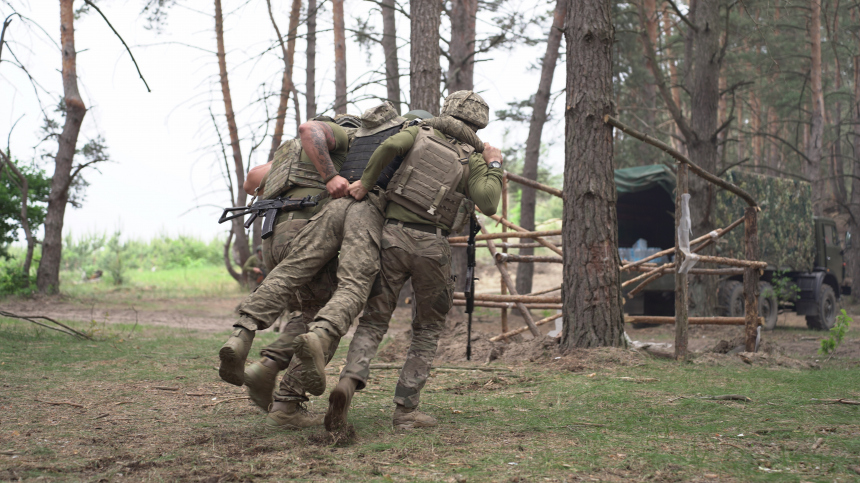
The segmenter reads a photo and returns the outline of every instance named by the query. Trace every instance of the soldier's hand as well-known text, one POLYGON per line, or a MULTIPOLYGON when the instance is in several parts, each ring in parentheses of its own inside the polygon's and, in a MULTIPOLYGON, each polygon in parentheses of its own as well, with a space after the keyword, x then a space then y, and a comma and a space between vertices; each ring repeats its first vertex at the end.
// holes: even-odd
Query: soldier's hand
POLYGON ((361 200, 367 195, 368 191, 363 185, 360 180, 358 180, 349 185, 349 194, 357 200, 361 200))
POLYGON ((493 161, 503 162, 501 150, 485 142, 484 147, 483 156, 487 164, 493 161))
POLYGON ((347 195, 349 187, 348 181, 344 177, 337 175, 326 183, 326 188, 331 197, 335 199, 343 197, 347 195))

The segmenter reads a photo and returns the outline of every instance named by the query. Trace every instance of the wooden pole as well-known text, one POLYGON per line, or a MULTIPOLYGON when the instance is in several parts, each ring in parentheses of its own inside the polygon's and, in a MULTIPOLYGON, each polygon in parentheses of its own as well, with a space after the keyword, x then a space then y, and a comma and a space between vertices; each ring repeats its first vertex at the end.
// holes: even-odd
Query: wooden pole
MULTIPOLYGON (((502 178, 502 219, 508 219, 508 182, 507 178, 502 178)), ((508 312, 507 308, 501 308, 501 332, 505 333, 509 331, 508 326, 508 312)), ((500 280, 501 290, 502 295, 507 295, 507 288, 503 280, 500 280)), ((507 263, 504 259, 504 255, 507 255, 507 247, 503 246, 502 249, 503 258, 502 263, 507 270, 507 263)), ((507 232, 507 227, 502 223, 502 231, 503 233, 507 232)))
MULTIPOLYGON (((758 302, 759 269, 749 266, 745 269, 743 280, 744 288, 745 310, 746 325, 745 332, 745 351, 754 352, 757 332, 758 302)), ((744 236, 745 248, 745 256, 747 260, 756 260, 758 255, 757 222, 757 210, 755 206, 747 206, 745 210, 744 236)))
MULTIPOLYGON (((492 233, 486 232, 475 237, 476 241, 494 240, 498 239, 517 238, 523 238, 538 239, 550 236, 556 236, 561 235, 561 229, 558 230, 523 232, 492 233)), ((448 237, 449 243, 465 243, 469 240, 467 236, 459 236, 455 237, 448 237)), ((495 243, 492 248, 495 249, 495 243)))
MULTIPOLYGON (((490 218, 500 223, 505 227, 507 227, 521 233, 525 233, 529 231, 515 224, 514 224, 505 218, 497 215, 491 215, 490 218)), ((552 243, 542 238, 535 238, 535 241, 541 245, 553 251, 559 255, 562 255, 563 251, 559 247, 552 243)))
MULTIPOLYGON (((491 338, 489 340, 493 342, 513 336, 524 332, 530 329, 528 326, 524 326, 491 338)), ((543 325, 562 317, 563 315, 562 313, 558 313, 545 318, 535 322, 537 326, 543 325)))
POLYGON ((545 185, 533 180, 511 173, 506 171, 505 176, 506 178, 516 182, 548 193, 563 199, 563 194, 561 190, 545 185))
POLYGON ((563 259, 561 257, 549 256, 543 256, 517 255, 502 253, 498 253, 496 258, 503 262, 532 263, 563 263, 563 259))
MULTIPOLYGON (((687 294, 688 287, 687 274, 679 273, 676 268, 675 273, 675 350, 674 355, 676 360, 686 360, 688 344, 688 317, 687 294)), ((675 267, 680 267, 685 257, 679 247, 678 229, 682 215, 682 194, 688 193, 687 178, 687 166, 679 162, 677 172, 676 202, 675 211, 675 267)))
MULTIPOLYGON (((509 302, 494 302, 475 300, 475 307, 496 308, 507 308, 509 309, 518 308, 519 303, 509 302)), ((562 303, 527 303, 519 302, 528 309, 543 310, 558 310, 562 309, 562 303)), ((453 306, 465 306, 467 300, 453 299, 453 306)))
MULTIPOLYGON (((504 294, 500 295, 496 294, 475 294, 475 300, 478 301, 504 302, 539 303, 561 303, 561 296, 531 296, 511 294, 504 294)), ((453 292, 453 300, 465 300, 466 298, 464 292, 453 292)))
MULTIPOLYGON (((496 249, 494 243, 488 239, 487 241, 489 249, 501 274, 502 279, 507 286, 511 294, 515 296, 518 294, 511 278, 503 263, 496 260, 496 249)), ((521 302, 516 302, 516 305, 534 337, 539 337, 540 333, 527 307, 521 302)), ((487 231, 483 224, 479 221, 482 233, 486 235, 487 231)), ((507 234, 515 236, 523 236, 521 233, 512 232, 507 234)))
MULTIPOLYGON (((747 321, 746 317, 688 317, 688 323, 694 325, 745 325, 747 321)), ((625 316, 625 323, 667 324, 675 324, 675 318, 667 316, 625 316)), ((755 323, 759 325, 764 325, 764 319, 757 316, 755 323)))

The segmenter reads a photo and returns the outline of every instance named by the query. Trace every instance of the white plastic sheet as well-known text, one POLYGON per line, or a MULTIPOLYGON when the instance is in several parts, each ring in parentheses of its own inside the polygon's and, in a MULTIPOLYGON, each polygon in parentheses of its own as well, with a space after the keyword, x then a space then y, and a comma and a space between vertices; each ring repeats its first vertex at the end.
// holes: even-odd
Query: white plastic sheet
POLYGON ((678 270, 678 273, 687 273, 693 268, 700 258, 697 254, 690 252, 690 245, 691 223, 690 217, 689 204, 690 194, 682 194, 681 201, 682 216, 677 231, 679 249, 685 255, 684 260, 678 270))

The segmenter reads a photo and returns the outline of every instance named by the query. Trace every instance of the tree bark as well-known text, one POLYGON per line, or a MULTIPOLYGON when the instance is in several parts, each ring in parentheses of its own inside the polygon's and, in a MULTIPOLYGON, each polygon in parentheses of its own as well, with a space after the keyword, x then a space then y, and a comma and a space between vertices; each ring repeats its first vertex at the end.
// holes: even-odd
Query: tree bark
POLYGON ((447 79, 448 83, 448 93, 462 90, 472 90, 474 86, 474 63, 476 28, 476 17, 478 6, 478 0, 452 0, 451 17, 451 38, 449 46, 450 61, 447 79))
POLYGON ((65 210, 67 205, 72 178, 71 174, 77 141, 82 123, 87 110, 78 90, 76 70, 76 57, 74 33, 74 20, 75 16, 73 0, 60 0, 62 67, 65 110, 64 127, 58 141, 58 149, 55 161, 55 169, 52 179, 45 222, 45 233, 42 248, 42 257, 37 273, 37 288, 40 293, 59 293, 59 274, 62 252, 62 233, 65 210))
MULTIPOLYGON (((218 62, 221 88, 223 97, 236 179, 235 189, 236 189, 235 206, 245 206, 247 201, 247 195, 243 187, 245 176, 245 172, 235 115, 233 108, 227 70, 223 26, 221 0, 215 0, 215 24, 218 62)), ((234 248, 238 254, 240 265, 244 264, 250 255, 248 240, 244 230, 242 218, 235 218, 232 224, 232 229, 235 237, 234 248)))
POLYGON ((334 110, 336 114, 345 114, 347 109, 346 59, 345 30, 343 0, 332 0, 335 58, 335 103, 334 110))
POLYGON ((397 53, 397 43, 395 17, 395 0, 381 0, 381 9, 383 24, 383 28, 382 45, 385 58, 386 85, 387 87, 387 100, 393 104, 399 115, 401 111, 399 64, 397 53))
POLYGON ((308 0, 307 27, 306 73, 306 110, 308 119, 316 118, 317 112, 315 93, 315 61, 317 4, 316 0, 308 0))
POLYGON ((811 12, 810 25, 811 55, 811 63, 810 82, 812 101, 812 114, 809 141, 806 146, 806 153, 807 161, 804 165, 804 173, 812 182, 813 211, 816 216, 821 216, 823 212, 823 187, 820 174, 824 129, 824 105, 821 72, 822 74, 821 53, 821 22, 820 15, 821 5, 819 1, 813 0, 810 3, 811 12))
POLYGON ((581 0, 569 9, 566 24, 567 52, 576 54, 567 56, 567 77, 565 151, 563 236, 563 332, 561 346, 566 350, 578 347, 619 346, 623 344, 623 318, 620 282, 616 209, 616 187, 614 182, 612 128, 604 122, 604 116, 612 114, 612 46, 614 39, 610 2, 606 0, 581 0))
POLYGON ((288 39, 286 45, 272 13, 271 0, 266 0, 270 20, 275 31, 281 48, 284 65, 284 69, 278 109, 276 115, 276 122, 269 154, 268 161, 272 160, 275 152, 281 143, 284 130, 288 102, 294 88, 292 78, 296 40, 296 36, 301 8, 302 0, 293 0, 291 10, 289 22, 288 39))
POLYGON ((440 88, 441 74, 439 41, 440 37, 439 32, 441 21, 441 3, 437 0, 412 0, 411 5, 410 22, 411 26, 410 45, 411 60, 410 65, 410 109, 423 109, 435 116, 439 115, 440 105, 440 88))
MULTIPOLYGON (((542 130, 547 119, 547 110, 555 68, 558 60, 559 49, 563 32, 567 9, 568 0, 558 0, 556 6, 553 22, 550 29, 537 92, 535 96, 532 116, 530 121, 529 132, 526 142, 525 155, 522 176, 529 179, 537 180, 542 130)), ((520 226, 529 231, 534 231, 535 227, 536 192, 534 188, 523 185, 521 189, 521 203, 520 226)), ((534 269, 534 264, 520 263, 517 268, 516 289, 518 293, 526 294, 532 292, 532 285, 534 269)), ((535 251, 531 248, 524 248, 519 251, 520 255, 533 255, 535 251)))
POLYGON ((845 250, 848 257, 848 273, 852 280, 852 293, 860 295, 860 55, 855 55, 853 60, 854 64, 854 96, 852 109, 853 121, 853 143, 854 147, 853 160, 853 171, 850 208, 849 225, 852 238, 851 247, 845 250))

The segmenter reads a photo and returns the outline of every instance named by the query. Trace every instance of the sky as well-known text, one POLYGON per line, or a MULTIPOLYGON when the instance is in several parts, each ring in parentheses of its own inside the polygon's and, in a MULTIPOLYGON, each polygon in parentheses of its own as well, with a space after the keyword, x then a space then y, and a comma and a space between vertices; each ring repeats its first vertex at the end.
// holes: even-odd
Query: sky
MULTIPOLYGON (((161 32, 147 29, 142 0, 101 0, 98 5, 129 46, 152 92, 148 92, 121 42, 95 10, 85 14, 75 22, 78 85, 88 109, 77 147, 99 135, 103 137, 112 160, 84 173, 89 186, 82 207, 66 209, 64 235, 121 231, 125 238, 147 239, 162 235, 184 235, 204 238, 225 237, 229 226, 216 223, 222 208, 229 205, 224 164, 211 115, 215 116, 223 138, 228 139, 218 75, 212 3, 196 1, 173 7, 161 32)), ((12 12, 8 3, 28 19, 15 18, 7 31, 0 69, 0 144, 5 150, 7 137, 12 155, 23 162, 34 162, 52 174, 54 161, 40 156, 46 150, 53 154, 56 145, 41 141, 42 109, 51 114, 62 94, 61 59, 59 48, 59 2, 44 0, 4 0, 0 2, 0 15, 4 18, 12 12), (25 73, 11 62, 13 52, 37 83, 35 88, 25 73)), ((229 78, 244 159, 253 166, 266 162, 271 140, 271 125, 265 133, 266 107, 258 101, 265 87, 280 86, 283 65, 264 0, 223 1, 229 78), (252 146, 263 141, 251 155, 252 146)), ((536 92, 540 71, 532 67, 545 53, 545 43, 534 46, 519 45, 509 50, 497 50, 476 57, 475 86, 491 107, 490 125, 478 133, 482 140, 506 148, 525 141, 528 125, 496 121, 495 111, 511 102, 525 100, 536 92)), ((330 4, 325 3, 317 21, 316 87, 319 110, 331 105, 334 97, 333 43, 330 4)), ((381 45, 363 49, 347 32, 347 81, 350 89, 368 81, 383 62, 381 45)), ((544 163, 557 173, 563 168, 563 96, 552 105, 552 118, 543 131, 543 142, 549 144, 544 163)), ((381 17, 372 2, 345 0, 346 28, 355 28, 360 18, 367 18, 381 32, 381 17)), ((398 14, 397 23, 402 92, 408 100, 409 20, 398 14)), ((349 112, 358 114, 380 102, 372 96, 385 96, 384 85, 361 86, 351 97, 349 112)), ((305 40, 298 39, 293 80, 302 94, 305 82, 305 40)), ((273 2, 274 16, 282 33, 287 31, 289 1, 273 2)), ((478 38, 496 32, 491 13, 478 13, 478 38)), ((564 88, 564 64, 558 64, 553 85, 554 94, 564 88)), ((296 126, 291 102, 284 139, 295 135, 296 126)), ((534 3, 525 0, 511 8, 533 15, 534 3)), ((534 36, 545 37, 551 18, 531 32, 534 36)), ((267 102, 270 112, 278 106, 276 97, 267 102)), ((306 116, 304 96, 300 95, 302 114, 306 116)))

